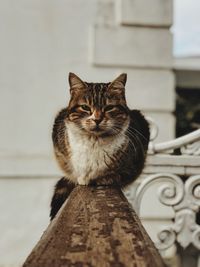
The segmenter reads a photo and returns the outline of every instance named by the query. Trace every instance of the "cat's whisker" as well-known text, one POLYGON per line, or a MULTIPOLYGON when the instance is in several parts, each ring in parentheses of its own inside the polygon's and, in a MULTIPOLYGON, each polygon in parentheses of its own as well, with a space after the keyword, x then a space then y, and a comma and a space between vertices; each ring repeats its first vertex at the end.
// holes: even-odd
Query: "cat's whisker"
POLYGON ((138 136, 134 134, 131 130, 127 129, 127 131, 135 140, 140 146, 143 154, 144 156, 145 153, 143 145, 141 141, 138 137, 138 136))
POLYGON ((140 139, 138 139, 137 135, 135 135, 130 129, 129 131, 129 127, 126 131, 135 141, 138 145, 139 143, 139 145, 141 148, 143 155, 145 153, 144 150, 144 148, 142 142, 141 143, 140 139))
POLYGON ((133 127, 130 126, 129 128, 133 130, 139 134, 143 139, 144 137, 144 140, 148 141, 148 139, 138 130, 133 127))
POLYGON ((112 128, 113 130, 114 131, 123 136, 127 136, 125 137, 129 139, 128 140, 134 149, 134 150, 137 155, 137 150, 134 143, 133 142, 129 137, 129 135, 128 137, 125 133, 116 131, 116 128, 112 128))

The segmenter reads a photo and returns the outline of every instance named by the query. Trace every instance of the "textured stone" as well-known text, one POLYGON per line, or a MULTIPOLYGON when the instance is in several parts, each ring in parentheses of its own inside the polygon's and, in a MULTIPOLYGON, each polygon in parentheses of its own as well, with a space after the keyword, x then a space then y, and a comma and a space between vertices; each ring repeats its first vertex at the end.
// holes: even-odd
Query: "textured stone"
POLYGON ((107 27, 97 25, 93 28, 92 33, 93 46, 92 47, 92 63, 99 66, 134 67, 142 67, 165 68, 170 68, 172 65, 172 37, 168 29, 154 28, 128 27, 107 27))
POLYGON ((136 267, 147 267, 151 266, 158 267, 164 267, 162 260, 149 237, 142 226, 140 221, 136 214, 132 209, 119 188, 109 187, 100 187, 78 186, 71 194, 69 199, 63 206, 44 234, 41 239, 25 262, 24 267, 41 267, 52 266, 56 267, 63 266, 83 266, 100 267, 104 266, 109 267, 113 266, 136 267))
POLYGON ((124 25, 140 25, 161 26, 170 26, 172 23, 172 18, 173 14, 172 7, 172 0, 117 0, 117 15, 119 23, 120 23, 124 25))

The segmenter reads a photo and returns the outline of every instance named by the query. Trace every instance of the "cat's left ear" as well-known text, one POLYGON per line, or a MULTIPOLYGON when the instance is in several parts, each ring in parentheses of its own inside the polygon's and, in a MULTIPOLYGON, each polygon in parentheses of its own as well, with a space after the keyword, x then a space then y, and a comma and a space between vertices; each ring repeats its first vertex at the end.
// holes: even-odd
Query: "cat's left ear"
POLYGON ((84 82, 75 74, 70 72, 69 75, 68 80, 69 78, 70 92, 71 92, 85 88, 86 86, 85 82, 84 82))
POLYGON ((117 77, 114 81, 110 83, 109 88, 111 88, 117 91, 117 90, 121 91, 119 90, 123 90, 125 89, 125 85, 127 80, 127 74, 125 73, 123 73, 117 77))

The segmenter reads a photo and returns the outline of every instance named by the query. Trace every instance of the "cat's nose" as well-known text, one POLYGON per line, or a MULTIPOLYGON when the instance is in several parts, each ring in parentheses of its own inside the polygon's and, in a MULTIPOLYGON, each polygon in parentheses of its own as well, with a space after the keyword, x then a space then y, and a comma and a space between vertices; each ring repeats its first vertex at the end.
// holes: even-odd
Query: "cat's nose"
POLYGON ((94 118, 93 121, 98 125, 101 123, 102 119, 101 117, 97 118, 94 118))
POLYGON ((102 113, 98 111, 94 111, 93 116, 93 118, 92 118, 94 122, 98 125, 100 124, 103 118, 102 117, 102 113))

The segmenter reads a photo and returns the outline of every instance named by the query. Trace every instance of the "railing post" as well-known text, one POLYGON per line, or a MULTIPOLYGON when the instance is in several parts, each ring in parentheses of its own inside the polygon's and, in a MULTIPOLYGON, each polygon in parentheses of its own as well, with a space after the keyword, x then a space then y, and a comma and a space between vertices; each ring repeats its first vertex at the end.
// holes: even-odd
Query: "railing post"
POLYGON ((23 267, 33 267, 82 266, 107 267, 111 266, 157 267, 163 267, 164 265, 161 258, 149 237, 143 227, 138 217, 131 207, 119 188, 115 187, 101 187, 79 186, 71 193, 69 200, 67 200, 56 217, 50 224, 46 231, 23 265, 23 267))

